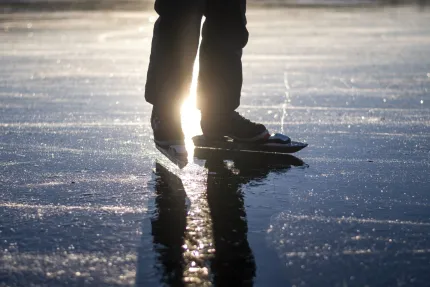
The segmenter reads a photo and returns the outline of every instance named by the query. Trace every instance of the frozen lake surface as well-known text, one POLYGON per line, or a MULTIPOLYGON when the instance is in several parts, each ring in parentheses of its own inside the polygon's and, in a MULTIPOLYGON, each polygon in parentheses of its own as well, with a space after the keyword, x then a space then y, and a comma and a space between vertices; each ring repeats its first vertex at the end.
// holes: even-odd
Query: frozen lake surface
MULTIPOLYGON (((284 161, 263 161, 248 157, 233 160, 213 159, 196 159, 182 169, 178 169, 160 154, 152 143, 149 122, 151 106, 145 103, 143 95, 154 17, 153 12, 77 12, 0 14, 0 286, 296 286, 428 286, 430 279, 430 15, 412 7, 377 9, 249 9, 248 24, 251 35, 244 57, 244 82, 241 112, 265 124, 273 131, 283 131, 295 139, 308 142, 310 146, 284 161)), ((189 108, 183 124, 189 133, 198 132, 198 114, 189 108)))

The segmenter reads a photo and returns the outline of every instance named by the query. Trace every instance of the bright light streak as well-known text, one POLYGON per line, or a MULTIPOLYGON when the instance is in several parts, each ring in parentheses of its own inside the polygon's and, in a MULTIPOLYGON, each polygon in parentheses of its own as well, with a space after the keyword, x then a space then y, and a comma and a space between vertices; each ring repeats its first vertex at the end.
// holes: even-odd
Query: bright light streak
POLYGON ((201 116, 200 112, 196 107, 197 89, 199 69, 199 52, 197 52, 197 56, 194 63, 193 69, 192 82, 191 81, 189 96, 185 100, 181 108, 181 113, 182 127, 185 137, 185 143, 188 154, 188 160, 192 161, 194 154, 194 145, 192 141, 192 137, 201 134, 200 121, 201 116))

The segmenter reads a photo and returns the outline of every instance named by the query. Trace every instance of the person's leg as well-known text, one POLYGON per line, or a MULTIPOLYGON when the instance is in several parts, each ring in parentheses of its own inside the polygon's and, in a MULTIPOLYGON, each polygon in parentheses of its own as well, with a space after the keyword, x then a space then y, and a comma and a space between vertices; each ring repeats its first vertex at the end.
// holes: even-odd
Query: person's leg
POLYGON ((222 136, 229 136, 237 140, 248 141, 256 141, 266 139, 269 135, 264 125, 254 123, 245 119, 235 111, 240 104, 240 100, 242 84, 242 51, 248 40, 248 32, 246 28, 246 0, 208 0, 205 9, 206 20, 203 27, 202 42, 200 48, 200 66, 197 104, 202 113, 202 119, 201 124, 203 132, 207 137, 218 138, 222 136))
POLYGON ((159 19, 155 23, 149 67, 148 66, 147 80, 145 90, 145 99, 153 105, 153 114, 151 120, 154 131, 154 137, 156 141, 167 143, 168 140, 174 139, 181 140, 183 136, 180 126, 180 108, 184 97, 188 95, 192 74, 193 66, 197 51, 199 41, 201 21, 203 11, 201 0, 156 0, 155 9, 159 15, 159 19))
POLYGON ((198 108, 204 112, 208 111, 213 112, 233 111, 239 106, 242 84, 242 50, 245 46, 248 40, 248 32, 246 28, 246 20, 245 16, 246 4, 246 0, 208 0, 206 5, 205 12, 206 19, 203 27, 202 40, 200 48, 200 69, 198 83, 198 108))

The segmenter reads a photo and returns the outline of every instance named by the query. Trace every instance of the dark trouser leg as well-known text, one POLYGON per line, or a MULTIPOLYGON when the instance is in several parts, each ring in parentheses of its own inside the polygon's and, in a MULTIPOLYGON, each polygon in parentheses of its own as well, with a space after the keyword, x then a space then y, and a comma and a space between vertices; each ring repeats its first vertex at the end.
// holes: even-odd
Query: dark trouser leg
POLYGON ((155 9, 159 15, 154 27, 154 32, 150 59, 145 90, 145 99, 155 107, 166 111, 173 110, 179 110, 182 101, 189 93, 189 87, 192 77, 192 70, 198 47, 202 14, 203 15, 202 0, 156 0, 155 9))
POLYGON ((242 65, 241 61, 242 51, 248 40, 248 32, 246 28, 246 20, 245 16, 246 6, 246 0, 208 0, 205 10, 206 19, 203 29, 202 41, 200 49, 200 68, 198 88, 198 107, 204 114, 206 110, 211 113, 221 113, 235 110, 240 105, 240 96, 242 84, 242 65))

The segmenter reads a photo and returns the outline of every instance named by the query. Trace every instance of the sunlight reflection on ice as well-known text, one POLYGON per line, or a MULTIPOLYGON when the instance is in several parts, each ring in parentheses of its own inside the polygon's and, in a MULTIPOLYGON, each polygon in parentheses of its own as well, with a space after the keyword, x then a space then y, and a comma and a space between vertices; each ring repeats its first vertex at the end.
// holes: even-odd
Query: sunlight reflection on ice
POLYGON ((79 210, 82 211, 93 212, 97 212, 101 211, 119 213, 143 213, 147 211, 146 207, 117 206, 80 206, 72 205, 74 206, 60 205, 55 205, 51 204, 47 205, 37 204, 24 204, 12 202, 4 202, 0 204, 0 207, 5 208, 3 207, 9 208, 25 210, 33 209, 37 209, 43 211, 51 211, 56 213, 60 213, 79 210))

